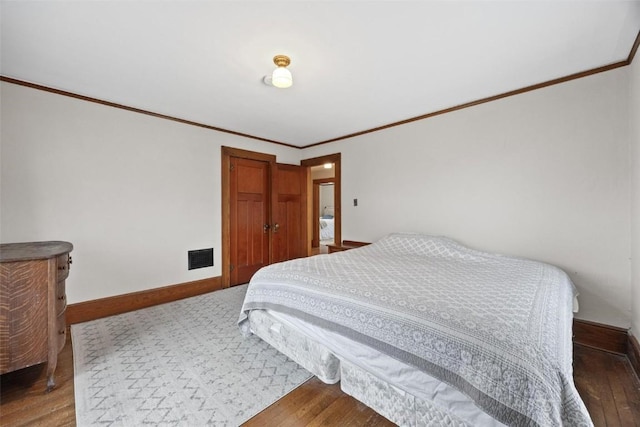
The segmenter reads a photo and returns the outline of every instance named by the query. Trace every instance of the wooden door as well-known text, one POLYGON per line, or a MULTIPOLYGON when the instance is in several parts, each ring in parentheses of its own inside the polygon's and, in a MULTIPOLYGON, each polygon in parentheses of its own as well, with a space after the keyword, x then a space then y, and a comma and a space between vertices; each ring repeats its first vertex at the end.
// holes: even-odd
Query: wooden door
POLYGON ((270 263, 270 209, 269 172, 270 166, 269 162, 243 158, 231 157, 230 162, 230 252, 230 286, 247 283, 257 270, 270 263))
POLYGON ((306 209, 307 204, 306 195, 306 169, 300 166, 277 164, 277 170, 272 188, 273 192, 273 223, 271 228, 273 245, 272 250, 272 262, 278 262, 306 256, 306 209))

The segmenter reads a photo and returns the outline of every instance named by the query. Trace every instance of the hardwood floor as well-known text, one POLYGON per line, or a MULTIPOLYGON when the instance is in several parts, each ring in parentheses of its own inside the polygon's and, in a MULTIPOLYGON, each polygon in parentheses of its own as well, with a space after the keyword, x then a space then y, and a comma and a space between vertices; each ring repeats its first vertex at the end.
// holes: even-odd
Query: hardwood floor
MULTIPOLYGON (((576 386, 590 413, 596 427, 640 427, 640 383, 626 357, 581 346, 574 345, 574 374, 576 386)), ((69 340, 60 355, 56 375, 57 386, 51 393, 44 393, 46 382, 44 365, 35 366, 1 376, 0 389, 0 426, 75 426, 75 409, 73 375, 73 358, 71 344, 69 340)), ((364 405, 342 392, 338 385, 327 385, 313 378, 247 422, 245 426, 374 426, 393 426, 393 424, 364 405)))
POLYGON ((328 246, 325 244, 320 244, 318 247, 314 248, 312 248, 312 254, 310 255, 327 254, 328 254, 328 246))
POLYGON ((595 426, 640 426, 640 382, 632 369, 629 361, 626 357, 575 345, 574 350, 574 381, 579 393, 588 409, 595 426))
POLYGON ((73 375, 73 359, 71 342, 68 338, 65 346, 59 355, 57 368, 55 372, 56 388, 50 392, 46 394, 46 364, 37 365, 17 371, 2 375, 0 381, 0 426, 75 426, 75 405, 73 375))

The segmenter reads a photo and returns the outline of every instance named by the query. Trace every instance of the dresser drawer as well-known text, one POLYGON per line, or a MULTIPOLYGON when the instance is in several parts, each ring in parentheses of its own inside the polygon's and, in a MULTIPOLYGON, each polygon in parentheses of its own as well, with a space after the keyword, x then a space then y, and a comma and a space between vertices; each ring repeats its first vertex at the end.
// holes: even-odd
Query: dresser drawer
POLYGON ((65 287, 65 282, 64 280, 57 283, 56 290, 55 302, 56 310, 56 315, 59 315, 64 312, 67 304, 66 298, 65 287))
POLYGON ((65 314, 64 312, 57 316, 55 329, 57 338, 57 350, 60 351, 64 347, 66 340, 66 335, 67 331, 66 326, 65 314))
POLYGON ((65 253, 57 257, 57 281, 61 281, 65 279, 69 276, 69 271, 70 265, 69 258, 69 254, 65 253))

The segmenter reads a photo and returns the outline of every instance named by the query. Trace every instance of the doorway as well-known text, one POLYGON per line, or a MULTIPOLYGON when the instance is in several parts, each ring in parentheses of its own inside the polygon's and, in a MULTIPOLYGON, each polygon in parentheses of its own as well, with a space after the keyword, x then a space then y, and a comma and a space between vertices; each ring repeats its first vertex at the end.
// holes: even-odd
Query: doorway
POLYGON ((317 176, 322 176, 316 168, 320 168, 327 169, 323 166, 316 166, 311 168, 311 175, 313 186, 313 196, 312 211, 314 214, 312 218, 313 225, 313 229, 311 246, 315 253, 317 247, 319 253, 324 253, 319 247, 334 244, 335 238, 335 181, 333 176, 321 178, 317 178, 317 176))
POLYGON ((308 169, 308 182, 310 198, 309 202, 308 231, 308 254, 312 255, 327 252, 327 245, 341 243, 341 157, 339 153, 303 160, 300 164, 308 169))

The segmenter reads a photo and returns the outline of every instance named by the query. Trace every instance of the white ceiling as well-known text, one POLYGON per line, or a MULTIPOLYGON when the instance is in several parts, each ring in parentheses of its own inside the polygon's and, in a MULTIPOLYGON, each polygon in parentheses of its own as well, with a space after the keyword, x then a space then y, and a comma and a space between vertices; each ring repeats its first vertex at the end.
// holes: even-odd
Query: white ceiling
POLYGON ((295 146, 304 146, 362 131, 587 70, 626 60, 640 29, 640 1, 363 1, 95 1, 1 1, 1 53, 0 72, 3 76, 295 146), (289 90, 266 86, 261 79, 275 67, 271 60, 276 53, 290 55, 294 84, 289 90))

